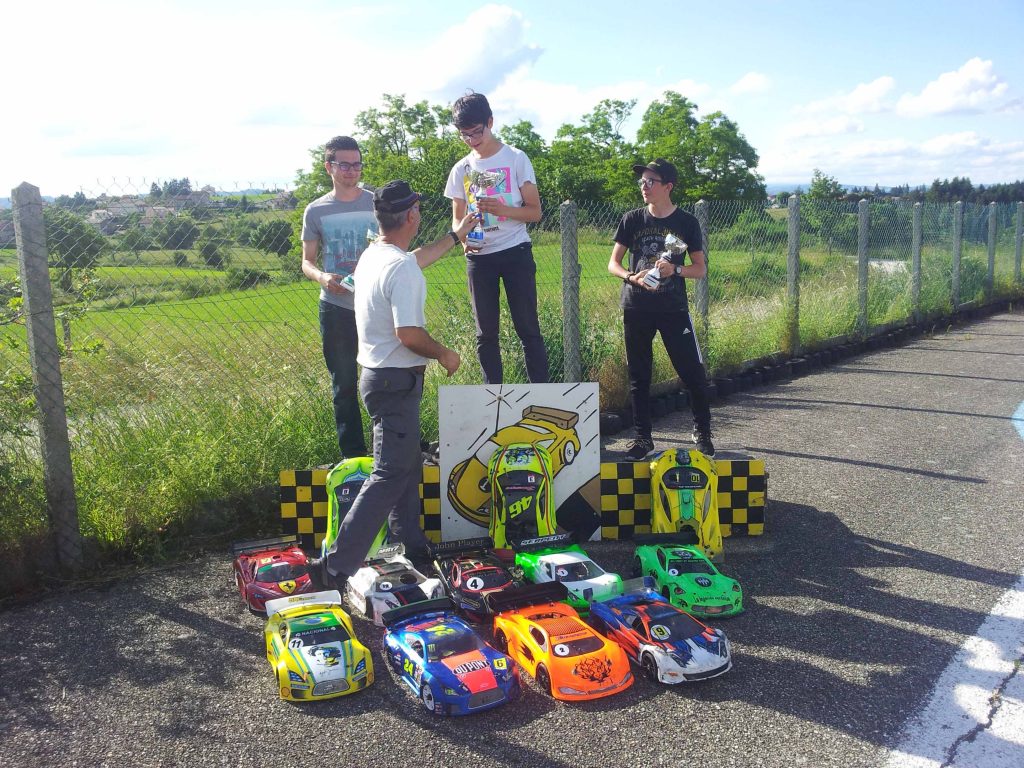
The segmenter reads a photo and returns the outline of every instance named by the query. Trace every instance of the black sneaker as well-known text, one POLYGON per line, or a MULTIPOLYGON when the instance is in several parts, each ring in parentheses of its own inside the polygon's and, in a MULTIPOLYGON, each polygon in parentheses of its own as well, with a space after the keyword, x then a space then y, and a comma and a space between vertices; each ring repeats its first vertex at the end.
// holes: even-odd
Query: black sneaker
POLYGON ((710 428, 695 428, 693 438, 698 450, 706 456, 711 457, 715 456, 715 448, 712 439, 713 434, 710 428))
POLYGON ((655 448, 653 441, 649 438, 636 438, 629 443, 625 452, 625 458, 630 461, 640 461, 647 457, 655 448))

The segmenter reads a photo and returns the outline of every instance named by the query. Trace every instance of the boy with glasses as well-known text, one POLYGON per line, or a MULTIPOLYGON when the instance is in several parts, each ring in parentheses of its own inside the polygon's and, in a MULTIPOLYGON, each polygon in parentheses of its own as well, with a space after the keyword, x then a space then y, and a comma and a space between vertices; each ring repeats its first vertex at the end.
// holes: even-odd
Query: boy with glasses
POLYGON ((492 132, 493 116, 486 97, 476 92, 457 99, 453 106, 453 122, 471 151, 456 163, 449 174, 444 193, 452 202, 452 225, 454 229, 468 212, 467 175, 472 184, 478 173, 487 173, 492 184, 475 195, 483 230, 483 243, 481 247, 470 238, 466 240, 467 272, 471 303, 476 325, 477 353, 485 384, 503 383, 503 371, 499 340, 500 282, 504 283, 512 321, 523 348, 528 380, 536 384, 549 381, 548 357, 539 326, 537 308, 536 269, 526 223, 540 221, 542 213, 533 167, 525 153, 500 141, 492 132))
POLYGON ((333 183, 332 190, 308 205, 304 211, 302 231, 302 272, 309 279, 320 283, 319 317, 323 354, 331 379, 337 438, 342 459, 367 455, 357 394, 357 336, 351 284, 343 281, 352 274, 361 255, 368 245, 367 231, 377 232, 377 226, 373 213, 373 195, 360 186, 362 163, 358 143, 348 136, 336 136, 325 144, 324 166, 333 183), (316 266, 321 255, 322 269, 316 266))
POLYGON ((623 313, 626 357, 636 438, 628 445, 625 457, 631 461, 640 461, 653 452, 650 389, 653 366, 653 338, 659 332, 673 366, 689 393, 694 422, 693 440, 706 456, 714 456, 705 370, 688 308, 685 278, 699 279, 707 275, 702 235, 697 219, 673 204, 670 195, 678 179, 676 168, 662 157, 647 164, 633 166, 645 206, 625 213, 616 231, 608 271, 623 281, 620 300, 623 313), (680 244, 665 243, 669 234, 686 245, 685 253, 680 244), (625 269, 621 263, 628 249, 630 256, 630 269, 625 269), (687 252, 691 263, 683 264, 687 252))

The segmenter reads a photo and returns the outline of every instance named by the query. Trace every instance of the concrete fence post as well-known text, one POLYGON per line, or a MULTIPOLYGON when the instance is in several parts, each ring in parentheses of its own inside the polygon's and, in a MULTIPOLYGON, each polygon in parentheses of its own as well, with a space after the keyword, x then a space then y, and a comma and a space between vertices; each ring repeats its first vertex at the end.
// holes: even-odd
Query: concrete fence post
POLYGON ((991 202, 988 207, 988 238, 987 242, 988 256, 987 270, 984 289, 985 301, 991 300, 994 290, 995 252, 996 248, 998 209, 996 202, 991 202))
POLYGON ((951 297, 952 311, 956 312, 960 303, 960 285, 964 214, 964 205, 962 201, 957 201, 953 207, 953 243, 951 283, 951 297))
POLYGON ((787 275, 787 304, 785 318, 786 350, 793 356, 798 356, 801 351, 801 344, 799 326, 799 297, 800 243, 800 212, 799 195, 789 195, 787 216, 788 230, 787 275))
POLYGON ((701 200, 695 204, 695 215, 699 224, 703 242, 700 246, 703 250, 708 272, 705 276, 696 282, 695 306, 697 311, 698 331, 698 338, 703 342, 705 359, 710 342, 709 309, 709 277, 711 269, 711 262, 709 238, 709 225, 708 202, 701 200))
POLYGON ((922 229, 922 204, 918 202, 913 205, 912 234, 912 271, 911 280, 912 314, 914 322, 919 322, 921 318, 921 265, 923 234, 922 229))
POLYGON ((867 199, 861 199, 858 203, 858 314, 856 324, 857 331, 861 337, 866 337, 868 328, 868 251, 869 233, 869 205, 867 199))
POLYGON ((1022 277, 1022 243, 1024 243, 1024 202, 1018 202, 1017 207, 1015 235, 1015 252, 1013 278, 1015 282, 1020 282, 1022 277))
POLYGON ((64 572, 73 574, 81 569, 83 558, 67 421, 48 267, 48 257, 41 197, 37 187, 24 183, 11 191, 16 243, 20 271, 26 332, 36 402, 47 511, 52 529, 59 565, 64 572))
POLYGON ((563 374, 565 382, 579 382, 582 376, 580 334, 580 309, 579 305, 581 269, 578 256, 578 228, 577 205, 575 201, 564 201, 560 207, 560 224, 562 271, 562 282, 563 374))

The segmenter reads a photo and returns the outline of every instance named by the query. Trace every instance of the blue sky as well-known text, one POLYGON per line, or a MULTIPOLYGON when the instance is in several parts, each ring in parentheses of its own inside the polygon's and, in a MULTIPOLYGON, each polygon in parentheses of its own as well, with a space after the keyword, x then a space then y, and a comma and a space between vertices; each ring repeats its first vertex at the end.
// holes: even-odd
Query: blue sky
POLYGON ((389 93, 446 104, 469 88, 489 94, 498 125, 526 118, 549 140, 563 122, 576 122, 602 98, 638 99, 625 133, 631 138, 647 105, 671 88, 697 104, 702 115, 719 109, 734 120, 760 156, 759 170, 769 183, 807 184, 815 167, 849 185, 929 184, 933 179, 967 175, 978 185, 1024 178, 1024 1, 998 0, 979 6, 942 0, 845 3, 796 0, 769 4, 726 0, 700 5, 678 2, 571 2, 445 3, 232 0, 74 3, 60 1, 5 6, 5 113, 0 151, 0 195, 25 180, 49 194, 106 191, 111 194, 147 189, 151 181, 188 176, 194 183, 230 189, 291 184, 297 168, 309 166, 308 150, 336 134, 352 133, 354 116, 389 93))

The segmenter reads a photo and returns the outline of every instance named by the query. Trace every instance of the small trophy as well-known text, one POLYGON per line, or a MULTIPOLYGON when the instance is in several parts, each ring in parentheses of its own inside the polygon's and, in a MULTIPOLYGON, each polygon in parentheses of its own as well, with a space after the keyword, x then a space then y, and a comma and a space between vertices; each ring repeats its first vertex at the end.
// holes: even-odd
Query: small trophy
MULTIPOLYGON (((656 262, 664 260, 669 262, 678 263, 682 263, 682 258, 686 253, 688 249, 688 245, 682 240, 670 232, 664 239, 665 250, 658 254, 656 262), (673 256, 679 256, 679 262, 673 262, 673 256)), ((644 284, 651 288, 659 288, 663 281, 657 269, 653 269, 644 276, 644 284)))
POLYGON ((467 167, 464 184, 469 212, 477 214, 477 222, 467 236, 466 240, 467 250, 472 251, 480 251, 484 245, 485 235, 482 222, 482 216, 476 203, 477 199, 486 195, 485 190, 501 185, 505 179, 504 173, 498 170, 488 171, 478 171, 467 167))

